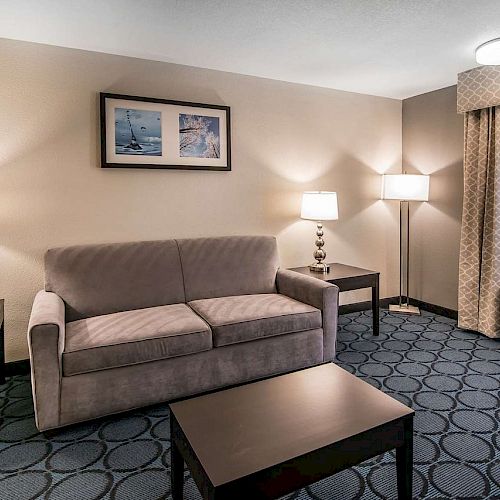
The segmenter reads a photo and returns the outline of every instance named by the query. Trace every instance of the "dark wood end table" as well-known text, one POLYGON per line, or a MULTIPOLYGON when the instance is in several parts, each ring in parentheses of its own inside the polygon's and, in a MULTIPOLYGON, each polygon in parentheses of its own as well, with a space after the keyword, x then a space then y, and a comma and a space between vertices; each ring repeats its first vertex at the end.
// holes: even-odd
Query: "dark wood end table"
POLYGON ((320 279, 336 285, 339 287, 340 292, 348 291, 365 288, 372 288, 373 335, 379 336, 379 309, 380 305, 379 288, 379 272, 337 263, 330 264, 330 271, 327 273, 321 273, 312 271, 307 267, 290 268, 290 270, 320 279))
POLYGON ((182 500, 185 461, 204 500, 253 500, 278 498, 389 450, 396 449, 398 499, 412 499, 413 437, 413 410, 332 363, 319 366, 171 404, 171 480, 173 500, 182 500))
POLYGON ((0 299, 0 384, 5 384, 5 350, 4 329, 4 299, 0 299))

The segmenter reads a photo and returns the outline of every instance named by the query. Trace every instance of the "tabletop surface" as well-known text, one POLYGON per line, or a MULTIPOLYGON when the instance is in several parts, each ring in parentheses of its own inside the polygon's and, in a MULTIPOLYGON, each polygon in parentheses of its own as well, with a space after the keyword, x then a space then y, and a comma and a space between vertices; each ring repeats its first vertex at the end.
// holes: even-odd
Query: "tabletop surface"
POLYGON ((322 365, 269 379, 193 398, 170 405, 172 411, 214 486, 223 484, 337 442, 391 421, 395 421, 412 414, 413 410, 332 363, 322 365))
POLYGON ((321 273, 310 270, 308 266, 292 268, 290 270, 321 279, 325 281, 373 275, 378 275, 379 272, 356 267, 338 263, 330 263, 330 271, 327 273, 321 273))

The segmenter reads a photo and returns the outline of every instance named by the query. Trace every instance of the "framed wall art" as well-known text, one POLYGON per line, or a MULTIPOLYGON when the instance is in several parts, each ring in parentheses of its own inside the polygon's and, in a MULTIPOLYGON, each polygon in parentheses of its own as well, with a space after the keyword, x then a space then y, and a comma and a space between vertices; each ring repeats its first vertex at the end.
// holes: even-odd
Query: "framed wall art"
POLYGON ((214 105, 105 93, 100 93, 101 146, 101 168, 110 168, 188 169, 227 171, 231 170, 230 125, 230 107, 214 105))

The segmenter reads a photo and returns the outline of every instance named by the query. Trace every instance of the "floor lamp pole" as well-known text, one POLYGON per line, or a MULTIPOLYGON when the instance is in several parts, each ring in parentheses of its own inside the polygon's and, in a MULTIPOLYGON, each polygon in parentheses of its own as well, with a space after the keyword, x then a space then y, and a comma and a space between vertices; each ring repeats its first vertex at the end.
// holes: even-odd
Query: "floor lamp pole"
POLYGON ((403 201, 399 201, 400 222, 399 233, 400 239, 399 266, 400 277, 399 278, 399 308, 401 309, 403 306, 402 295, 403 297, 403 272, 402 274, 403 266, 402 258, 403 254, 403 201))
POLYGON ((397 312, 409 314, 420 314, 419 308, 410 305, 409 300, 410 290, 409 286, 410 280, 409 276, 410 248, 410 210, 409 201, 400 200, 400 256, 399 265, 400 269, 399 292, 399 301, 398 305, 390 305, 389 310, 393 312, 397 312), (403 269, 403 253, 404 249, 403 222, 404 215, 403 204, 406 204, 406 263, 406 276, 404 276, 403 269), (403 302, 403 291, 405 292, 406 302, 403 302), (403 279, 405 282, 405 291, 403 288, 403 279))
POLYGON ((405 261, 406 265, 406 283, 405 292, 406 302, 406 306, 409 306, 409 258, 410 242, 409 219, 409 211, 410 207, 408 201, 403 201, 406 205, 406 237, 407 235, 406 242, 406 257, 405 261))

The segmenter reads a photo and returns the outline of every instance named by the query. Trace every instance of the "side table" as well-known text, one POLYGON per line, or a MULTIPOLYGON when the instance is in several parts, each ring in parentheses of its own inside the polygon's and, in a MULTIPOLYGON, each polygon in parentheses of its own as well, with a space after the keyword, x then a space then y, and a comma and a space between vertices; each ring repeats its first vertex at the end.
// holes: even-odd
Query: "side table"
POLYGON ((4 299, 0 299, 0 384, 5 384, 5 353, 4 332, 4 299))
POLYGON ((372 294, 373 331, 373 335, 379 336, 379 272, 337 263, 330 264, 330 271, 327 273, 322 273, 311 271, 308 266, 304 267, 292 268, 290 270, 335 284, 339 287, 340 292, 366 288, 372 288, 372 294))

